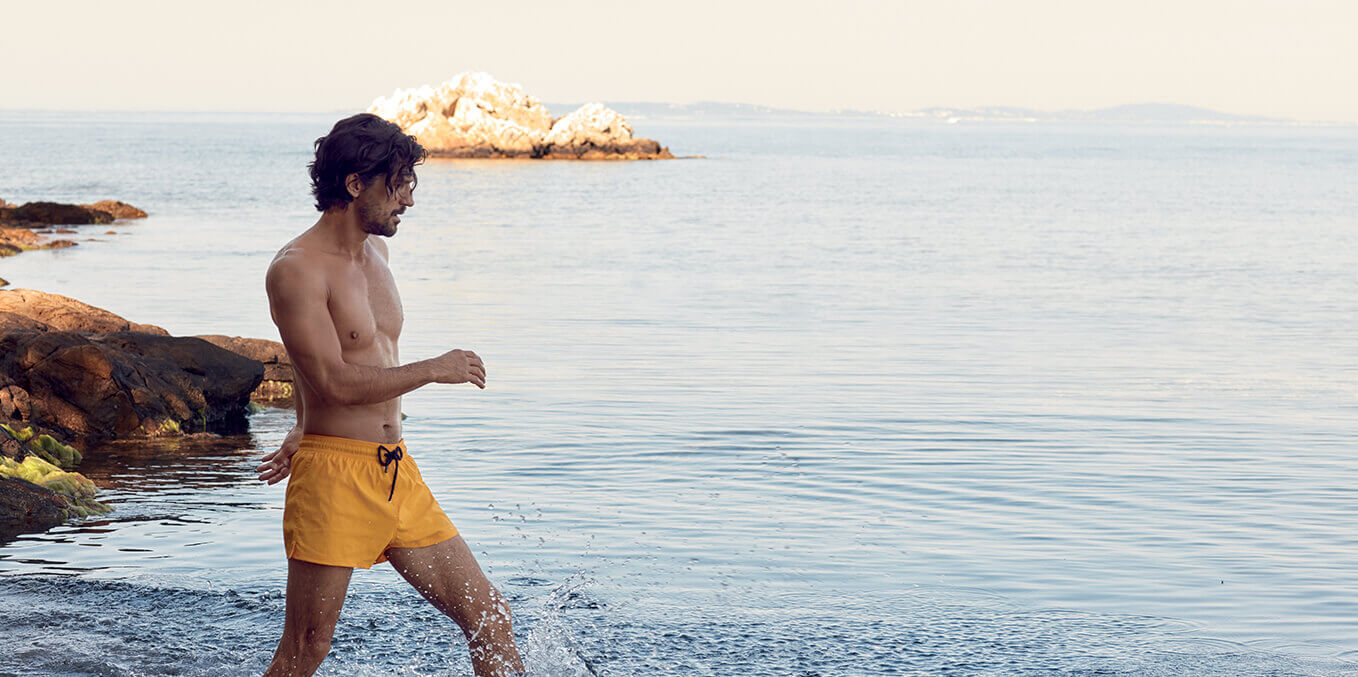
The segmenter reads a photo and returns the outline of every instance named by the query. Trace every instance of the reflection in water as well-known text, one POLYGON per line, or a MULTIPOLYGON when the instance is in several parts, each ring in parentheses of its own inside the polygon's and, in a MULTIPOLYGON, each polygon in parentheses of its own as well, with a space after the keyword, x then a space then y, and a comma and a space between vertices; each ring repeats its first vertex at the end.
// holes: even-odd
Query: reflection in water
POLYGON ((256 439, 250 434, 224 436, 202 433, 176 438, 116 441, 88 451, 79 471, 103 489, 116 492, 135 491, 139 493, 207 489, 248 483, 250 478, 241 476, 239 468, 242 461, 258 457, 261 453, 256 439))

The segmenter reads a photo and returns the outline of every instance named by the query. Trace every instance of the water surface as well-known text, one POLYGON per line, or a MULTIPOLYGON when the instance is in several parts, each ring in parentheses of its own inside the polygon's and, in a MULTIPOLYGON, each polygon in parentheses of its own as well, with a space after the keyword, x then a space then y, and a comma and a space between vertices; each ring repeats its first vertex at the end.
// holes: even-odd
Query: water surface
MULTIPOLYGON (((461 346, 487 360, 489 388, 430 387, 405 397, 406 439, 440 501, 513 605, 534 674, 1347 674, 1358 670, 1358 588, 1353 427, 1358 380, 1355 222, 1358 133, 1348 129, 637 122, 636 131, 703 160, 619 163, 429 161, 421 170, 415 202, 389 245, 407 316, 401 354, 409 361, 461 346)), ((291 426, 291 411, 270 410, 253 417, 250 434, 209 443, 130 444, 91 455, 83 467, 118 510, 0 546, 0 620, 26 631, 0 652, 0 671, 108 674, 252 674, 266 666, 283 619, 282 486, 260 486, 250 470, 291 426)), ((0 113, 0 196, 10 201, 122 199, 152 212, 150 219, 82 229, 80 247, 4 259, 0 274, 16 286, 62 293, 179 334, 222 333, 275 338, 261 286, 265 266, 279 245, 314 222, 304 165, 334 116, 0 113)), ((356 574, 324 674, 470 674, 458 633, 385 565, 356 574)))

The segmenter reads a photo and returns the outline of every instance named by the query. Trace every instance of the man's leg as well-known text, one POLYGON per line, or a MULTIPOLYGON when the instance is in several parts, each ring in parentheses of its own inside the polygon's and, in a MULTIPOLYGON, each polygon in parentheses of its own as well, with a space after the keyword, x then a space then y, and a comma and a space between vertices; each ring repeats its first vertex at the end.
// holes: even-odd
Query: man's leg
POLYGON ((352 571, 349 567, 327 566, 289 559, 284 631, 271 664, 265 673, 265 677, 276 677, 313 674, 328 654, 330 643, 346 594, 352 571))
POLYGON ((483 677, 499 677, 522 673, 524 668, 513 638, 510 610, 507 602, 486 578, 461 536, 456 536, 441 543, 421 548, 389 548, 386 554, 393 567, 432 604, 455 621, 466 636, 475 673, 483 677))

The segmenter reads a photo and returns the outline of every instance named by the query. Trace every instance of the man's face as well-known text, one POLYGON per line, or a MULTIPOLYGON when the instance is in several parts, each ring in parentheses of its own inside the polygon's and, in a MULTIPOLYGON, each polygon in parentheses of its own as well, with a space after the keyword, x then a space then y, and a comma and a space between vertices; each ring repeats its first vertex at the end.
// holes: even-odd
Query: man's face
POLYGON ((389 237, 395 234, 400 215, 408 207, 413 205, 414 174, 410 173, 401 177, 397 182, 395 191, 389 191, 387 185, 387 177, 383 175, 379 176, 369 185, 365 187, 355 199, 360 224, 366 233, 389 237))

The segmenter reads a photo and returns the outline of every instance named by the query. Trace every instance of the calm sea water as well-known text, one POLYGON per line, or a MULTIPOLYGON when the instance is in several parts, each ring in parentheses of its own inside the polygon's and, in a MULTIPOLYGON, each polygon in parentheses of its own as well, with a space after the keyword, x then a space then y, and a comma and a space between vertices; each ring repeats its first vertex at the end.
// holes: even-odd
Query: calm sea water
MULTIPOLYGON (((1358 308, 1358 130, 1344 129, 633 121, 639 133, 703 159, 637 163, 429 162, 390 251, 406 307, 405 360, 470 347, 487 360, 489 388, 429 387, 405 397, 406 437, 429 483, 492 577, 512 599, 533 675, 1226 674, 1358 674, 1358 472, 1355 468, 1358 308)), ((285 562, 281 544, 282 486, 260 486, 251 469, 291 426, 291 411, 269 410, 253 417, 249 435, 208 444, 129 444, 91 455, 85 466, 117 511, 0 546, 0 626, 15 628, 0 647, 0 671, 33 674, 251 674, 263 671, 281 629, 285 562)), ((147 220, 82 228, 79 247, 0 260, 0 275, 16 285, 69 295, 178 334, 222 333, 275 338, 260 281, 274 250, 314 221, 305 171, 312 143, 338 115, 0 114, 0 197, 10 201, 123 199, 152 212, 147 220)), ((470 674, 460 634, 384 565, 356 574, 324 674, 470 674)))

